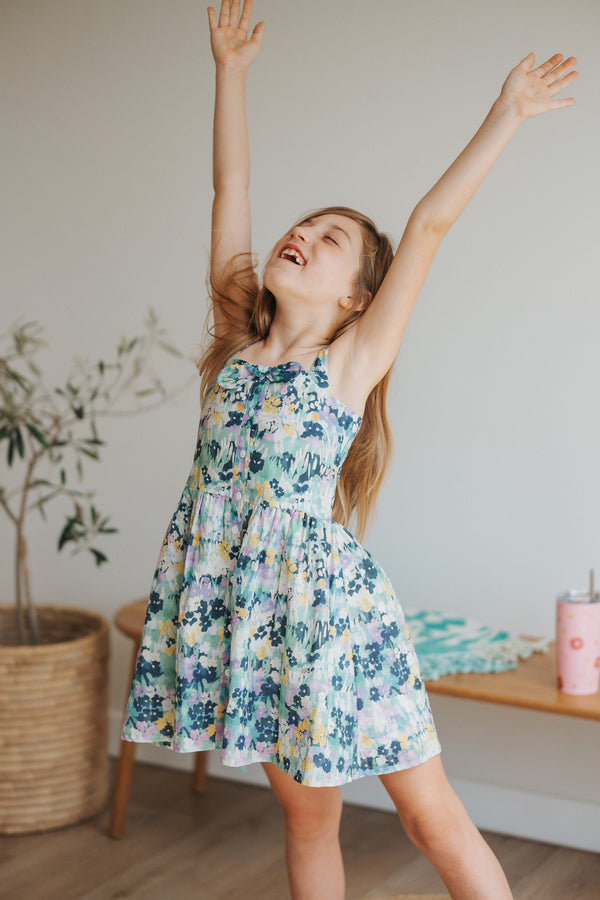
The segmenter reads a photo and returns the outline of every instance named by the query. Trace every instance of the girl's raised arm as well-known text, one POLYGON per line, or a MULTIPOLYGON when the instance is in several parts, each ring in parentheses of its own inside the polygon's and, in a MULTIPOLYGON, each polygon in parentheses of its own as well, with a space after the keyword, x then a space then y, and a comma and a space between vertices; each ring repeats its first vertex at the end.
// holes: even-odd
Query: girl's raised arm
MULTIPOLYGON (((212 216, 210 275, 212 284, 219 290, 223 285, 229 263, 237 253, 251 253, 251 220, 248 196, 250 165, 245 105, 245 85, 247 70, 259 51, 265 23, 258 23, 248 38, 253 0, 243 0, 240 16, 240 0, 223 0, 218 17, 213 7, 208 8, 211 45, 216 67, 216 84, 213 141, 213 175, 214 197, 212 216)), ((223 323, 216 320, 214 325, 217 330, 223 323)), ((215 308, 215 317, 220 315, 215 308)))
POLYGON ((352 381, 364 380, 366 395, 390 368, 399 349, 402 336, 440 242, 470 200, 506 144, 526 119, 576 103, 573 98, 553 99, 577 78, 577 72, 571 70, 576 61, 573 57, 563 60, 562 54, 556 54, 535 69, 535 54, 529 54, 510 73, 484 122, 471 141, 431 190, 419 202, 411 215, 392 264, 375 298, 355 326, 338 340, 347 342, 342 355, 344 376, 352 381))

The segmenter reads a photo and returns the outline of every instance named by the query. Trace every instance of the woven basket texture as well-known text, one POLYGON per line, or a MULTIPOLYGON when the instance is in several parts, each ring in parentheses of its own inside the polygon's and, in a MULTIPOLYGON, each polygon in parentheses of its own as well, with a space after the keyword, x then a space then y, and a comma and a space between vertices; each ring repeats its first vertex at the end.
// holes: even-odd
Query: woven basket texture
POLYGON ((38 607, 42 643, 37 646, 16 646, 14 607, 0 605, 0 834, 19 834, 43 831, 76 823, 97 814, 107 804, 109 787, 108 731, 108 689, 109 623, 100 615, 70 607, 48 606, 38 607))

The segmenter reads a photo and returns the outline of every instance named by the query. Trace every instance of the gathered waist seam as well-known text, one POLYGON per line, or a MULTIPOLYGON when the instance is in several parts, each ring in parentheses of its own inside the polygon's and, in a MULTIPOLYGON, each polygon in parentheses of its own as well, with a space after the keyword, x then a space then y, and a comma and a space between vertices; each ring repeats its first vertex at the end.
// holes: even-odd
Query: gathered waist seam
POLYGON ((261 497, 256 494, 248 494, 235 487, 225 487, 198 485, 199 495, 209 495, 229 501, 232 505, 246 508, 261 507, 265 509, 270 508, 275 508, 290 512, 299 513, 327 521, 332 521, 331 509, 325 510, 315 508, 302 504, 300 497, 295 501, 290 498, 261 497))

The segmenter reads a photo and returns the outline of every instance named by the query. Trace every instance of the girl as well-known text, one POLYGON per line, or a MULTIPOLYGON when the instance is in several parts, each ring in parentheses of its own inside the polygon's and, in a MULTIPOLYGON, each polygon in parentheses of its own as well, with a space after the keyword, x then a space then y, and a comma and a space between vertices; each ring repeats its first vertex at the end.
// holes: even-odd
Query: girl
POLYGON ((260 287, 251 260, 248 144, 244 101, 246 72, 262 44, 263 22, 249 34, 252 0, 222 0, 220 12, 208 11, 216 75, 214 134, 214 195, 210 276, 214 320, 211 343, 200 362, 204 397, 195 463, 161 549, 123 732, 125 740, 157 742, 182 752, 220 748, 223 763, 236 766, 260 760, 284 812, 289 883, 294 900, 338 900, 344 896, 344 877, 338 836, 341 808, 339 785, 367 774, 379 775, 409 835, 437 868, 453 898, 498 900, 512 896, 501 868, 446 780, 429 705, 400 605, 385 574, 345 527, 354 513, 362 536, 390 454, 384 401, 388 377, 405 328, 437 248, 508 141, 525 119, 575 102, 554 97, 575 80, 574 59, 555 55, 537 68, 532 53, 511 71, 496 102, 472 141, 412 213, 396 253, 368 218, 342 206, 315 212, 288 230, 270 253, 260 287))

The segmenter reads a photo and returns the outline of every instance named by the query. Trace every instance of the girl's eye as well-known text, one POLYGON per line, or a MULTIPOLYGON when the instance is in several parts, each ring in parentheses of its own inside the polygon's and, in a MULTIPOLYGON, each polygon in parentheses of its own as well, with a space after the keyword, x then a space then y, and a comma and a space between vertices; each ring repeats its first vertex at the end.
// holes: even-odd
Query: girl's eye
POLYGON ((330 241, 337 246, 338 245, 337 241, 334 240, 332 236, 326 234, 325 239, 330 241))

